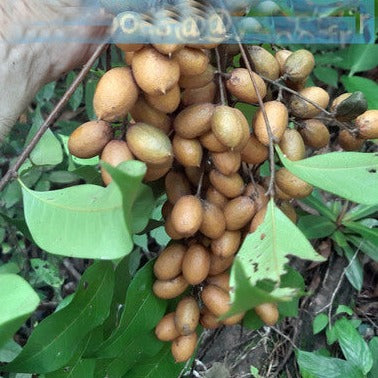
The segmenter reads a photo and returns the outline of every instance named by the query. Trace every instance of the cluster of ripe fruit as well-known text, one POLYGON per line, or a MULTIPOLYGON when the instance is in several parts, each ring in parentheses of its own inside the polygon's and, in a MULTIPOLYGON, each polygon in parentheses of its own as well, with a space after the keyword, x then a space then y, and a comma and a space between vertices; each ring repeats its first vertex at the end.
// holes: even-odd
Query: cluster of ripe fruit
MULTIPOLYGON (((220 321, 219 318, 229 310, 230 292, 228 271, 243 240, 249 232, 254 232, 264 219, 268 198, 265 194, 270 178, 261 179, 257 168, 269 158, 269 133, 265 121, 269 120, 272 136, 285 155, 292 160, 304 159, 307 147, 317 149, 327 146, 330 139, 329 130, 323 122, 316 118, 321 112, 312 102, 323 108, 329 105, 329 94, 320 87, 305 88, 304 84, 314 67, 314 57, 306 49, 293 52, 282 50, 273 55, 261 47, 251 46, 248 51, 254 67, 253 80, 247 68, 237 68, 223 75, 229 97, 248 104, 257 104, 260 96, 264 101, 265 113, 259 108, 252 122, 252 134, 249 122, 241 111, 226 104, 216 104, 218 88, 215 82, 216 70, 212 64, 211 46, 149 45, 119 45, 125 53, 126 67, 111 68, 99 81, 94 97, 94 107, 98 120, 86 123, 75 130, 69 139, 69 151, 79 158, 90 158, 100 154, 101 159, 113 166, 134 158, 147 163, 145 182, 154 181, 164 177, 167 200, 162 209, 166 231, 173 241, 159 256, 154 267, 156 281, 153 286, 154 295, 166 299, 174 299, 184 294, 190 285, 200 289, 200 298, 186 297, 179 301, 175 312, 167 314, 156 327, 156 335, 160 340, 172 341, 172 353, 177 362, 187 361, 195 350, 197 339, 196 329, 200 321, 204 328, 214 329, 223 324, 229 325, 239 323, 245 314, 239 314, 220 321), (126 137, 115 139, 111 123, 124 120, 130 112, 132 120, 127 124, 126 137), (266 84, 281 79, 286 81, 287 86, 299 92, 300 96, 279 93, 278 100, 273 86, 266 84), (289 128, 290 116, 299 128, 289 128), (252 174, 258 183, 249 182, 252 174)), ((275 191, 278 204, 291 220, 296 223, 296 212, 290 202, 293 198, 304 198, 312 192, 312 187, 283 168, 276 172, 275 191)), ((377 111, 366 111, 353 121, 359 132, 357 137, 347 131, 349 140, 377 137, 377 111)), ((274 325, 279 316, 276 304, 263 304, 254 310, 267 325, 274 325)), ((337 115, 337 108, 352 94, 344 94, 333 102, 331 109, 337 115)), ((232 46, 224 46, 229 58, 239 53, 232 46)), ((108 185, 112 178, 102 169, 103 182, 108 185)), ((337 122, 351 121, 345 116, 337 122)))

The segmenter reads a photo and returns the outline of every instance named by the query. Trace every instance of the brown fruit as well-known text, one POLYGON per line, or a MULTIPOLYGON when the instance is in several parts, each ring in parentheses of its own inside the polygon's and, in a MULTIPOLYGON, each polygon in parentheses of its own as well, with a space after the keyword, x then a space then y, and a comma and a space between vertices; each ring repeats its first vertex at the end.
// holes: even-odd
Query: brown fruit
POLYGON ((239 248, 241 241, 241 231, 225 231, 225 233, 219 238, 211 242, 211 250, 213 254, 221 258, 226 259, 230 257, 235 255, 239 248))
POLYGON ((253 62, 254 66, 254 70, 259 74, 272 80, 277 80, 280 76, 280 67, 278 62, 274 56, 269 52, 265 49, 256 45, 248 46, 248 52, 253 62))
POLYGON ((132 74, 130 68, 124 67, 118 67, 110 70, 104 74, 98 83, 95 92, 93 100, 93 104, 96 115, 98 119, 110 122, 121 120, 125 117, 130 110, 135 104, 138 98, 139 91, 132 74))
POLYGON ((359 132, 359 136, 364 139, 374 139, 378 138, 378 110, 369 110, 358 117, 357 117, 356 121, 356 125, 358 128, 359 132))
POLYGON ((172 299, 177 297, 183 293, 187 288, 189 286, 188 282, 184 279, 183 274, 171 280, 156 280, 153 285, 153 291, 156 296, 162 299, 172 299))
POLYGON ((185 167, 200 167, 202 160, 203 155, 203 151, 202 146, 198 139, 189 139, 183 138, 178 135, 175 135, 172 142, 174 155, 176 159, 179 163, 185 167))
POLYGON ((306 150, 304 142, 300 134, 297 130, 287 128, 284 133, 279 144, 279 146, 284 154, 289 160, 296 161, 305 158, 306 150))
POLYGON ((283 73, 293 82, 298 82, 302 81, 308 77, 311 73, 314 68, 315 64, 315 60, 313 54, 307 50, 302 49, 294 52, 287 57, 284 67, 283 73))
POLYGON ((215 205, 222 210, 226 205, 228 203, 228 199, 222 194, 218 191, 212 186, 210 186, 207 191, 206 194, 206 200, 211 203, 215 205))
POLYGON ((333 100, 330 109, 333 113, 339 105, 345 100, 351 96, 352 96, 352 93, 344 93, 340 95, 333 100))
POLYGON ((219 317, 229 311, 230 307, 230 298, 229 294, 222 289, 214 285, 207 285, 203 290, 201 296, 202 300, 204 304, 209 310, 212 313, 216 316, 219 317))
POLYGON ((180 76, 180 68, 177 62, 160 53, 152 47, 147 47, 135 52, 132 61, 132 68, 134 77, 139 87, 148 94, 153 95, 158 95, 165 94, 177 84, 180 76))
POLYGON ((126 138, 129 148, 137 158, 144 162, 159 165, 169 163, 173 153, 171 142, 165 133, 156 127, 143 123, 136 123, 128 128, 126 138))
POLYGON ((214 188, 226 197, 229 198, 234 198, 239 196, 243 193, 244 189, 244 182, 241 176, 237 173, 232 174, 228 176, 225 176, 215 169, 211 170, 209 175, 210 181, 214 188))
POLYGON ((205 103, 212 103, 214 102, 217 90, 217 86, 213 81, 203 87, 190 89, 190 88, 184 90, 182 94, 182 102, 184 106, 188 106, 196 104, 205 103))
POLYGON ((165 219, 167 219, 169 215, 170 215, 173 208, 172 202, 171 204, 168 199, 167 201, 165 201, 163 205, 161 210, 162 216, 165 219))
POLYGON ((227 258, 224 258, 217 256, 212 253, 210 255, 210 265, 209 276, 212 276, 220 274, 224 272, 228 269, 230 268, 233 263, 234 259, 234 254, 227 258))
POLYGON ((242 195, 246 196, 251 197, 254 202, 256 207, 256 211, 259 211, 267 205, 269 201, 269 197, 266 195, 266 191, 264 187, 258 184, 254 185, 255 184, 251 183, 246 187, 244 194, 242 195))
POLYGON ((174 127, 177 134, 182 137, 190 139, 199 137, 204 134, 211 129, 211 120, 214 112, 215 106, 209 103, 204 104, 198 104, 190 106, 185 109, 179 113, 174 121, 174 127))
POLYGON ((192 297, 186 297, 181 299, 176 308, 175 317, 175 321, 176 327, 180 334, 185 336, 194 333, 198 325, 200 316, 200 310, 196 300, 192 297))
POLYGON ((219 328, 222 324, 222 323, 218 321, 216 316, 210 312, 207 308, 204 308, 202 311, 201 315, 200 320, 201 325, 206 329, 215 329, 219 328))
POLYGON ((171 351, 176 363, 181 363, 185 362, 190 359, 195 351, 197 343, 198 338, 196 333, 193 333, 187 336, 181 336, 177 338, 172 342, 171 351))
POLYGON ((226 226, 227 230, 232 231, 240 230, 251 221, 256 212, 256 206, 254 202, 250 197, 244 196, 240 196, 228 202, 224 209, 224 214, 226 221, 226 226))
POLYGON ((328 129, 322 121, 315 119, 310 119, 303 122, 303 128, 299 129, 305 144, 310 147, 316 149, 322 148, 327 146, 330 140, 330 134, 328 129))
MULTIPOLYGON (((120 163, 134 159, 134 157, 128 146, 126 142, 118 140, 111 140, 105 147, 102 152, 101 156, 101 160, 115 167, 119 165, 120 163)), ((101 168, 101 172, 102 178, 105 184, 105 185, 109 185, 112 179, 109 173, 103 168, 101 168)))
MULTIPOLYGON (((266 102, 264 106, 273 136, 275 137, 277 141, 280 141, 288 125, 288 111, 285 105, 280 102, 276 101, 269 101, 271 102, 266 102)), ((269 137, 267 127, 262 110, 261 109, 256 112, 253 122, 253 127, 255 135, 259 142, 266 146, 270 145, 269 144, 269 137)))
POLYGON ((143 44, 117 44, 115 45, 123 51, 126 52, 133 52, 137 51, 141 49, 146 45, 143 44))
POLYGON ((242 135, 242 137, 240 143, 233 149, 236 151, 240 152, 244 149, 248 142, 250 135, 250 126, 248 121, 246 117, 239 109, 235 108, 233 109, 241 125, 242 135))
POLYGON ((176 328, 175 323, 175 314, 176 313, 172 312, 171 313, 167 314, 160 320, 155 329, 155 334, 157 338, 161 341, 167 342, 168 341, 172 341, 178 337, 180 336, 180 334, 176 328))
POLYGON ((211 152, 224 152, 228 151, 228 147, 224 145, 217 139, 215 135, 212 131, 208 131, 208 132, 204 134, 200 137, 200 141, 203 146, 211 152))
POLYGON ((182 48, 183 48, 183 45, 179 44, 153 44, 153 46, 156 50, 165 55, 169 55, 182 48))
MULTIPOLYGON (((302 118, 313 118, 320 114, 322 110, 320 110, 313 105, 295 95, 293 95, 290 101, 290 109, 292 114, 297 117, 302 118)), ((323 89, 319 87, 307 87, 300 91, 299 90, 299 94, 319 105, 320 107, 325 108, 328 106, 329 100, 330 98, 327 92, 323 89)))
POLYGON ((287 59, 292 53, 291 51, 287 50, 279 50, 275 55, 275 57, 279 65, 280 69, 280 75, 283 75, 284 73, 284 67, 287 59))
POLYGON ((209 59, 207 55, 202 51, 198 49, 194 49, 189 47, 185 47, 173 53, 172 58, 177 61, 180 67, 180 71, 181 75, 188 76, 200 75, 204 73, 207 68, 209 63, 209 59))
POLYGON ((190 184, 186 177, 183 173, 174 171, 170 171, 165 178, 165 188, 168 199, 173 206, 181 197, 191 194, 190 184))
POLYGON ((180 198, 176 203, 172 211, 172 223, 175 229, 178 233, 187 237, 194 235, 199 229, 202 223, 203 217, 203 211, 202 207, 201 202, 196 196, 191 195, 187 195, 180 198))
POLYGON ((173 113, 178 107, 180 103, 181 99, 181 92, 179 87, 180 86, 176 85, 165 94, 153 96, 146 94, 145 97, 147 102, 154 108, 164 113, 173 113))
POLYGON ((227 293, 231 290, 229 282, 230 280, 230 274, 226 272, 213 276, 207 278, 207 283, 218 287, 222 289, 227 293))
MULTIPOLYGON (((275 187, 275 198, 282 201, 289 201, 293 199, 294 198, 290 195, 281 190, 276 184, 275 187)), ((267 187, 268 189, 268 184, 267 187)))
POLYGON ((169 245, 161 252, 154 265, 154 273, 158 280, 170 280, 176 277, 181 274, 182 270, 182 264, 187 248, 182 244, 177 243, 173 243, 169 245))
POLYGON ((244 317, 245 316, 245 312, 241 313, 231 316, 221 322, 225 325, 228 326, 230 326, 235 325, 240 323, 244 317))
POLYGON ((254 309, 256 313, 266 325, 270 326, 274 326, 277 322, 279 319, 279 314, 277 306, 275 303, 265 303, 258 306, 254 309))
POLYGON ((252 220, 249 230, 249 233, 252 233, 256 231, 257 229, 264 221, 267 209, 267 207, 263 207, 262 209, 258 211, 252 220))
POLYGON ((102 121, 90 121, 79 126, 70 136, 68 142, 68 148, 71 154, 77 157, 86 159, 94 157, 100 154, 106 145, 113 138, 113 130, 109 123, 102 121))
MULTIPOLYGON (((258 101, 258 96, 249 73, 247 69, 243 68, 236 68, 231 72, 231 76, 226 82, 226 86, 229 92, 239 100, 245 102, 252 104, 256 104, 258 101)), ((267 91, 266 85, 264 81, 255 72, 252 75, 256 83, 258 91, 260 94, 261 98, 265 98, 267 91)))
POLYGON ((230 151, 225 152, 215 153, 216 152, 211 153, 211 158, 214 165, 216 169, 220 172, 225 175, 230 175, 239 171, 241 164, 241 154, 238 152, 230 151))
POLYGON ((151 164, 146 164, 147 166, 147 171, 145 175, 144 180, 146 182, 150 182, 158 180, 166 175, 171 169, 172 167, 173 159, 172 157, 168 163, 167 163, 159 165, 151 164))
POLYGON ((364 139, 355 136, 350 133, 346 130, 341 130, 339 133, 338 138, 338 142, 342 149, 346 151, 360 151, 365 141, 364 139))
MULTIPOLYGON (((198 187, 199 183, 201 179, 203 170, 199 167, 185 167, 185 172, 186 176, 190 182, 190 183, 196 187, 198 187)), ((203 183, 202 188, 206 188, 208 184, 208 178, 206 174, 203 178, 203 183)))
POLYGON ((259 141, 254 135, 250 135, 247 144, 241 152, 241 157, 242 161, 246 163, 255 165, 260 164, 268 159, 269 151, 267 147, 261 143, 259 141))
POLYGON ((134 52, 125 52, 124 59, 125 63, 129 66, 133 65, 132 64, 132 60, 134 55, 134 52))
POLYGON ((200 232, 206 236, 211 239, 216 239, 222 236, 225 231, 226 227, 226 223, 224 215, 222 211, 219 207, 212 203, 207 201, 202 201, 203 211, 203 220, 200 228, 200 232))
POLYGON ((214 75, 216 70, 213 66, 209 65, 208 65, 206 69, 202 74, 198 75, 182 75, 179 80, 179 86, 182 88, 186 89, 201 88, 208 84, 214 80, 214 75))
POLYGON ((210 253, 200 244, 194 244, 190 246, 185 255, 182 266, 183 274, 187 282, 188 282, 192 285, 196 285, 200 283, 205 280, 209 273, 210 265, 210 253))
POLYGON ((298 217, 296 212, 294 208, 290 203, 291 202, 283 201, 279 206, 280 210, 295 224, 297 223, 298 217))
POLYGON ((167 134, 170 132, 172 123, 170 117, 166 114, 156 109, 146 102, 146 101, 143 97, 139 97, 138 101, 130 111, 131 116, 135 122, 142 122, 155 127, 167 134))
POLYGON ((174 227, 172 220, 172 214, 169 214, 167 218, 164 226, 165 228, 165 230, 169 237, 173 240, 179 240, 184 238, 185 236, 177 232, 174 227))
POLYGON ((310 195, 313 189, 313 187, 309 184, 294 175, 285 168, 280 168, 276 173, 276 183, 279 188, 285 193, 294 198, 304 198, 310 195))

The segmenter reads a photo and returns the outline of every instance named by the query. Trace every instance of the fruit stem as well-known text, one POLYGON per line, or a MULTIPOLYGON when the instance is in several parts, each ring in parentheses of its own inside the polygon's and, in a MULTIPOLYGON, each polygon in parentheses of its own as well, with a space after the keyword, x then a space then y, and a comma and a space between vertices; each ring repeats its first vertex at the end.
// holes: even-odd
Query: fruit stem
POLYGON ((223 80, 223 77, 221 73, 222 71, 221 60, 219 50, 218 48, 215 48, 216 61, 217 61, 218 76, 219 88, 221 100, 222 105, 227 105, 226 93, 223 80))

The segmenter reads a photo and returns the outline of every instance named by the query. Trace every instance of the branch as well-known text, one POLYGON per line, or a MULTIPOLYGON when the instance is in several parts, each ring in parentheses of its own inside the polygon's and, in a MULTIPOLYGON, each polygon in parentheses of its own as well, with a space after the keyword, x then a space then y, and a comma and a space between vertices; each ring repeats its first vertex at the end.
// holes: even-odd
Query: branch
POLYGON ((223 79, 221 72, 222 72, 221 60, 218 47, 216 49, 215 47, 215 52, 217 64, 218 74, 219 88, 221 100, 222 105, 227 105, 227 102, 225 89, 223 79))
POLYGON ((17 177, 17 172, 22 165, 29 156, 44 134, 55 121, 77 88, 84 79, 97 59, 102 53, 107 46, 105 43, 98 46, 98 47, 92 56, 84 66, 78 76, 67 90, 52 112, 48 117, 25 149, 21 154, 13 166, 9 169, 0 182, 0 192, 7 185, 10 180, 17 177))

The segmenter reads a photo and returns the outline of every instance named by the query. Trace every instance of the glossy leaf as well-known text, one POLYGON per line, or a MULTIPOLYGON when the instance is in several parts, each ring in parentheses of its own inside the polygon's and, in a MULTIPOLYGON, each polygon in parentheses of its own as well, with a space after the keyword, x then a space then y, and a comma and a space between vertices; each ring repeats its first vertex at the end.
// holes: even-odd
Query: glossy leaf
POLYGON ((6 343, 11 337, 21 326, 37 307, 40 301, 39 297, 30 285, 21 277, 15 274, 3 273, 5 274, 0 274, 0 302, 2 308, 0 312, 0 347, 6 343))
MULTIPOLYGON (((25 218, 34 240, 39 247, 51 253, 65 256, 85 258, 108 259, 115 259, 127 255, 132 249, 133 245, 132 236, 133 218, 131 210, 141 190, 146 193, 141 182, 146 170, 144 163, 133 161, 122 163, 119 169, 114 169, 122 178, 122 190, 120 191, 114 182, 106 188, 93 185, 82 185, 49 192, 35 192, 22 184, 25 218), (129 223, 124 223, 126 217, 129 223)), ((135 214, 135 220, 139 229, 140 225, 148 222, 149 215, 147 211, 142 213, 135 214), (144 219, 144 223, 139 221, 144 219)), ((148 195, 146 201, 150 201, 152 197, 148 195)), ((151 205, 146 203, 146 211, 151 205)))
POLYGON ((378 99, 376 95, 378 90, 378 84, 372 80, 363 77, 357 76, 351 77, 345 76, 341 76, 341 80, 348 92, 352 92, 359 91, 363 92, 369 105, 369 109, 378 109, 378 99))
MULTIPOLYGON (((371 352, 372 356, 378 356, 378 337, 376 336, 372 338, 369 343, 369 348, 371 352)), ((378 358, 374 358, 373 365, 373 366, 368 375, 368 378, 374 378, 378 376, 378 358)))
POLYGON ((298 227, 308 239, 313 239, 324 238, 330 236, 337 228, 336 224, 331 221, 327 218, 322 216, 308 215, 300 217, 297 225, 298 227))
POLYGON ((98 262, 91 266, 83 275, 76 293, 71 303, 59 311, 44 319, 35 329, 20 355, 2 370, 7 371, 33 373, 48 373, 59 369, 67 364, 78 350, 78 347, 87 334, 103 322, 108 315, 113 291, 114 281, 113 265, 109 262, 98 262))
POLYGON ((325 329, 325 328, 328 324, 328 317, 326 314, 322 313, 316 316, 313 321, 313 334, 315 335, 319 333, 323 330, 325 329))
POLYGON ((314 209, 321 215, 322 215, 335 222, 337 219, 338 214, 334 213, 328 206, 323 203, 324 202, 320 196, 318 189, 314 189, 311 195, 305 198, 300 200, 300 201, 314 209))
POLYGON ((317 261, 324 261, 323 257, 317 254, 307 239, 296 226, 276 206, 273 201, 270 201, 264 221, 254 233, 248 235, 240 249, 231 271, 231 285, 234 289, 231 295, 232 305, 232 313, 244 311, 254 307, 266 301, 288 301, 298 294, 298 289, 281 287, 275 288, 271 287, 269 294, 271 298, 267 298, 267 293, 261 285, 262 282, 270 281, 279 285, 281 281, 281 277, 287 272, 285 267, 288 262, 288 255, 292 255, 303 259, 317 261), (253 295, 250 290, 254 290, 253 295), (260 286, 256 285, 260 282, 260 286))
POLYGON ((375 205, 378 197, 378 155, 373 153, 343 152, 336 152, 320 155, 297 161, 291 161, 284 156, 278 146, 277 148, 281 160, 285 167, 292 173, 310 184, 349 200, 368 205, 375 205))
POLYGON ((319 66, 315 68, 313 72, 317 79, 335 88, 337 88, 338 84, 338 71, 330 67, 319 66))

